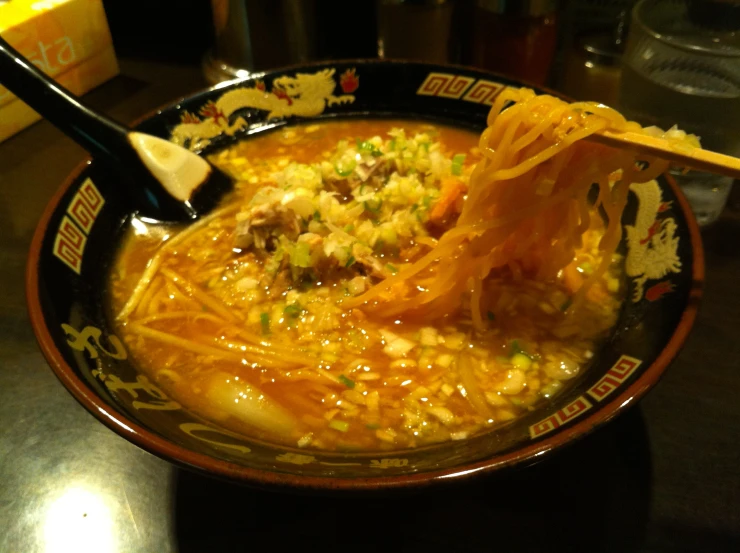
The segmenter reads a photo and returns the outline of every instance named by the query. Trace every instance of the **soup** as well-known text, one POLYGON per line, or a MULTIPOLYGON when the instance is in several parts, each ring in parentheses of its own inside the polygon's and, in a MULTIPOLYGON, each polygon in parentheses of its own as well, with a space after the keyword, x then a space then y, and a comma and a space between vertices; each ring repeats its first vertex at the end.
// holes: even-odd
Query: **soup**
MULTIPOLYGON (((329 450, 388 450, 462 439, 506 425, 562 391, 581 371, 616 321, 622 297, 620 258, 610 253, 601 274, 603 219, 591 216, 571 260, 551 278, 542 278, 513 263, 482 278, 478 287, 462 291, 454 311, 432 316, 417 310, 383 313, 380 300, 347 307, 375 286, 405 272, 438 245, 445 232, 453 228, 463 208, 472 170, 482 156, 476 133, 411 121, 358 120, 293 126, 245 140, 211 157, 211 161, 235 177, 237 188, 217 212, 188 228, 153 225, 134 218, 111 275, 110 291, 119 331, 137 367, 184 407, 234 432, 296 446, 329 450), (576 316, 567 316, 573 300, 585 281, 592 280, 576 316), (471 309, 471 296, 480 310, 471 309)), ((419 272, 414 284, 420 297, 437 269, 431 267, 419 272)))

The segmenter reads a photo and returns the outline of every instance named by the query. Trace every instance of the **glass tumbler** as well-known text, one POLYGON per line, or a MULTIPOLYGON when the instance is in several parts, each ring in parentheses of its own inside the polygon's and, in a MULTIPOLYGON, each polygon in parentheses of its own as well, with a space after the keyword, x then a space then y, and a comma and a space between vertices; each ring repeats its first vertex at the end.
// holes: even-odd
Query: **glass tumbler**
MULTIPOLYGON (((701 18, 696 17, 690 0, 642 0, 633 7, 630 29, 624 56, 620 93, 620 106, 626 116, 646 126, 654 125, 666 130, 676 124, 684 131, 698 135, 704 148, 740 157, 740 25, 720 15, 714 18, 704 9, 701 18)), ((688 199, 700 225, 710 224, 718 218, 725 205, 733 179, 697 171, 682 172, 677 170, 672 172, 688 199)), ((712 2, 706 2, 710 10, 712 2)))

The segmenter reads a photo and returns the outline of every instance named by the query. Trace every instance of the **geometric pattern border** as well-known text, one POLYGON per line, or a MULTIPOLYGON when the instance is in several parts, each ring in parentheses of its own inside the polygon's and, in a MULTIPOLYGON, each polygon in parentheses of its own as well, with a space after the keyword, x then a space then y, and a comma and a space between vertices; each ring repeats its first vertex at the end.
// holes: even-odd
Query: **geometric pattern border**
POLYGON ((469 77, 443 73, 431 72, 426 78, 417 91, 417 95, 431 96, 435 96, 452 99, 459 99, 476 79, 469 77))
POLYGON ((91 179, 87 178, 82 184, 72 199, 67 209, 67 214, 63 216, 55 238, 52 251, 54 256, 79 275, 81 274, 82 260, 87 239, 97 216, 100 212, 105 202, 103 197, 91 179))
POLYGON ((641 364, 641 360, 626 355, 622 355, 610 370, 595 384, 588 390, 588 394, 596 401, 601 401, 613 392, 626 380, 630 377, 641 364))
POLYGON ((499 93, 508 86, 484 79, 477 79, 466 76, 435 72, 430 72, 417 90, 416 95, 441 97, 451 99, 460 99, 473 103, 492 105, 499 93))
POLYGON ((560 410, 546 418, 534 424, 529 427, 530 435, 532 439, 540 437, 554 430, 578 417, 590 409, 592 405, 585 396, 581 396, 560 410))

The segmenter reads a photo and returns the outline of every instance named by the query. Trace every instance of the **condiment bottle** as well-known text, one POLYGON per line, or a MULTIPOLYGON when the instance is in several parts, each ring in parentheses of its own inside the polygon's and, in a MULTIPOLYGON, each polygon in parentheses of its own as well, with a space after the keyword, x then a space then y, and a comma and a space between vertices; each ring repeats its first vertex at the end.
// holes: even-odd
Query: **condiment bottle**
POLYGON ((379 58, 403 59, 441 63, 456 61, 456 41, 454 37, 453 19, 454 5, 453 0, 378 0, 378 54, 379 58))
POLYGON ((473 23, 471 61, 476 66, 520 78, 535 84, 543 84, 547 81, 555 52, 557 39, 557 0, 525 0, 517 1, 495 0, 476 0, 473 12, 473 23))
POLYGON ((596 101, 617 108, 618 104, 621 73, 621 60, 623 49, 622 43, 615 42, 613 34, 609 32, 594 32, 582 35, 566 55, 562 88, 563 92, 577 100, 596 101))

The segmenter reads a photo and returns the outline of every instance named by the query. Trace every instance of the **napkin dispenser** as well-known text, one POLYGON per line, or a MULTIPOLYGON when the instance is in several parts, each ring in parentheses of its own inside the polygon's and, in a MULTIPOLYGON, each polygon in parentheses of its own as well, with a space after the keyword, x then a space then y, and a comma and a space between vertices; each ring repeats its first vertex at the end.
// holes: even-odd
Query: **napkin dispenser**
MULTIPOLYGON (((0 3, 0 35, 17 50, 43 71, 76 95, 80 95, 118 74, 119 70, 103 5, 101 0, 11 0, 0 3)), ((5 88, 0 86, 0 142, 13 135, 40 119, 39 115, 5 88)))

